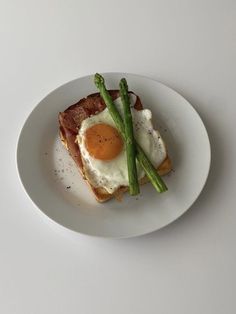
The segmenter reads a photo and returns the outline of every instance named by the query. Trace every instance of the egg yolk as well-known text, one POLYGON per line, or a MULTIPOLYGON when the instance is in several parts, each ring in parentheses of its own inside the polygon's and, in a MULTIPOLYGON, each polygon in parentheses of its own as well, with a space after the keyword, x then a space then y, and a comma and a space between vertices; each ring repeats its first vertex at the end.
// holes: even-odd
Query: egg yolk
POLYGON ((107 124, 100 123, 92 126, 86 130, 85 135, 85 144, 86 148, 90 155, 96 159, 103 160, 109 160, 113 159, 119 155, 122 150, 123 142, 121 137, 117 130, 113 127, 107 124))

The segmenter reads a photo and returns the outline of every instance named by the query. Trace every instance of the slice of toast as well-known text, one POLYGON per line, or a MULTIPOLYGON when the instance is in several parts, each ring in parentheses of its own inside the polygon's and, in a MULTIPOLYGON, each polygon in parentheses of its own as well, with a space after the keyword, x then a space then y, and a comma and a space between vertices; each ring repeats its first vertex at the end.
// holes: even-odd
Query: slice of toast
MULTIPOLYGON (((93 192, 95 197, 98 202, 104 202, 114 197, 121 199, 124 192, 128 191, 128 186, 123 186, 119 188, 115 193, 111 194, 107 192, 104 188, 100 187, 94 187, 89 181, 86 175, 85 169, 83 165, 83 161, 78 144, 76 142, 76 137, 80 128, 82 121, 92 115, 94 115, 104 110, 106 106, 99 93, 94 93, 80 100, 80 101, 69 107, 63 112, 59 112, 59 128, 60 138, 63 143, 78 167, 81 174, 83 178, 87 183, 93 192)), ((166 158, 158 168, 157 170, 160 175, 167 174, 171 169, 171 160, 167 154, 166 158)), ((140 98, 136 94, 136 102, 134 106, 135 110, 142 110, 143 108, 140 98)), ((109 92, 113 100, 119 97, 119 90, 110 90, 109 92)), ((146 183, 150 180, 145 176, 140 181, 141 185, 146 183)))

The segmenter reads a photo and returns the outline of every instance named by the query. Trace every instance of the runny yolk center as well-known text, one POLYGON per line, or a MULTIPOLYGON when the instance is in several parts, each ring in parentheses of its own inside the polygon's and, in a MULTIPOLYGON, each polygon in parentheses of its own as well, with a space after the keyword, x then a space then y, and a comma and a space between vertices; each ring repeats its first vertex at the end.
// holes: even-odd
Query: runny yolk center
POLYGON ((95 125, 94 125, 86 130, 85 135, 85 144, 86 148, 90 155, 96 159, 103 160, 111 160, 117 157, 120 153, 122 151, 123 143, 121 136, 115 128, 107 124, 100 123, 95 125))

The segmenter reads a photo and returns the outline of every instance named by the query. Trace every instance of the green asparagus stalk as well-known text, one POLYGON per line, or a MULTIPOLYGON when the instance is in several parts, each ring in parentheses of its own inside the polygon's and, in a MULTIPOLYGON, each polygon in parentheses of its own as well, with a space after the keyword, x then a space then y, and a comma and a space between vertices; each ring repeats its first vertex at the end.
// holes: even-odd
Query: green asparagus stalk
POLYGON ((141 147, 140 147, 138 143, 136 143, 137 153, 137 158, 139 162, 139 163, 142 167, 144 169, 145 173, 156 190, 161 193, 167 191, 168 189, 166 185, 161 177, 157 172, 157 171, 148 158, 141 147))
POLYGON ((126 146, 127 164, 128 169, 129 187, 129 191, 130 195, 136 195, 140 193, 139 186, 137 171, 136 162, 136 146, 133 131, 133 125, 131 112, 130 107, 130 100, 128 92, 128 86, 125 78, 121 79, 119 86, 120 88, 120 96, 122 101, 124 113, 124 117, 123 122, 124 120, 125 134, 126 139, 125 142, 126 146))
MULTIPOLYGON (((117 127, 121 134, 125 141, 125 130, 123 121, 121 116, 114 104, 110 95, 108 91, 106 90, 105 83, 104 79, 100 74, 96 73, 94 78, 94 82, 98 89, 99 89, 101 96, 103 99, 117 127)), ((158 192, 163 192, 167 191, 167 187, 162 179, 157 172, 155 168, 145 154, 140 146, 136 143, 137 151, 137 158, 140 164, 143 168, 146 174, 150 181, 158 192)))
POLYGON ((121 116, 117 109, 114 105, 111 97, 107 90, 106 91, 105 83, 104 79, 100 74, 96 73, 94 78, 94 82, 98 89, 99 89, 101 96, 103 99, 108 109, 111 116, 123 138, 124 140, 125 138, 125 133, 124 124, 121 116))

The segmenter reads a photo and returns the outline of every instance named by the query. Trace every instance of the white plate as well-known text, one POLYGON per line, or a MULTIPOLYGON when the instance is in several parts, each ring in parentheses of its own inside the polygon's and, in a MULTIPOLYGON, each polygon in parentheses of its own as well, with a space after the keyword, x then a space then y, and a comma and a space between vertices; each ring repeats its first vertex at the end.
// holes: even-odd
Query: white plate
POLYGON ((151 79, 127 73, 108 73, 104 75, 108 88, 116 89, 120 78, 126 77, 130 89, 140 96, 144 107, 151 109, 154 117, 154 124, 160 131, 167 145, 170 157, 173 162, 174 171, 164 178, 170 191, 159 195, 150 184, 143 186, 139 197, 132 197, 126 194, 122 203, 112 200, 102 204, 97 203, 85 183, 80 176, 73 161, 60 143, 58 135, 58 113, 85 96, 97 91, 93 81, 93 76, 86 76, 67 83, 52 92, 39 103, 32 112, 25 123, 20 135, 17 151, 17 161, 19 174, 25 190, 38 208, 54 221, 70 229, 84 234, 114 238, 129 237, 145 234, 161 228, 172 222, 182 215, 193 203, 197 198, 202 190, 208 175, 210 164, 210 146, 208 136, 202 120, 190 104, 180 95, 168 87, 151 79))

